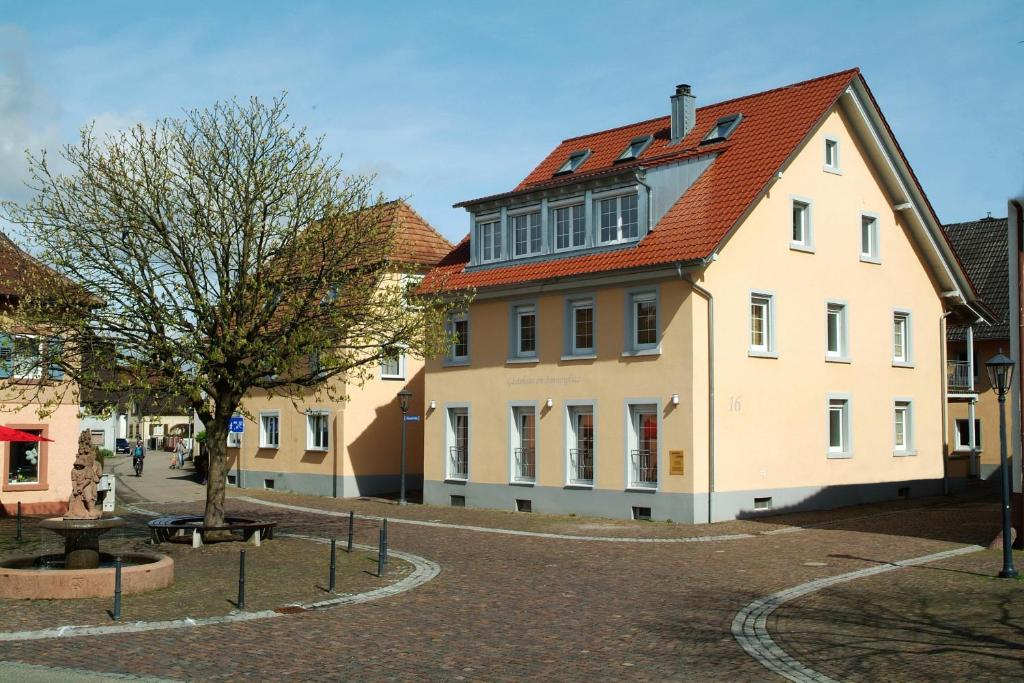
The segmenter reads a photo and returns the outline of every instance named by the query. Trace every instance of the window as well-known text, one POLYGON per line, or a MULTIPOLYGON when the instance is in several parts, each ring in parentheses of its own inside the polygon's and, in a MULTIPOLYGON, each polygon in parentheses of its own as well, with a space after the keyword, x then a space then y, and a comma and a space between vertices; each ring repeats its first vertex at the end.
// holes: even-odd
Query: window
POLYGON ((500 221, 492 221, 478 224, 477 229, 477 234, 480 241, 480 258, 482 262, 487 262, 502 259, 502 233, 500 221))
POLYGON ((514 256, 519 257, 540 253, 542 246, 541 216, 539 211, 517 215, 510 217, 514 246, 514 256))
POLYGON ((774 296, 766 293, 753 292, 750 299, 750 332, 749 355, 774 357, 775 353, 774 320, 774 296))
POLYGON ((861 249, 860 256, 862 261, 873 262, 878 262, 880 258, 879 253, 879 238, 878 221, 876 217, 867 215, 861 216, 861 249))
POLYGON ((600 243, 613 243, 639 239, 638 204, 638 194, 628 194, 620 196, 597 200, 597 212, 600 229, 600 243))
POLYGON ((591 486, 594 480, 594 409, 592 405, 579 405, 568 407, 568 483, 572 485, 591 486))
POLYGON ((826 171, 839 172, 839 141, 831 138, 826 138, 824 150, 824 167, 826 171))
POLYGON ((405 354, 398 354, 394 356, 382 359, 380 366, 382 379, 405 379, 405 354))
POLYGON ((462 407, 448 408, 447 443, 448 447, 447 478, 464 480, 468 478, 469 432, 469 415, 468 408, 462 407))
MULTIPOLYGON (((40 465, 42 442, 11 442, 9 446, 10 459, 8 473, 8 484, 40 484, 40 465)), ((43 430, 35 429, 23 429, 23 431, 36 435, 41 435, 43 430)))
POLYGON ((260 448, 270 448, 274 449, 279 448, 280 442, 280 416, 278 412, 260 412, 260 421, 259 444, 260 448))
POLYGON ((893 341, 892 360, 894 364, 901 365, 907 365, 912 362, 910 340, 910 313, 906 312, 896 311, 893 317, 893 341))
POLYGON ((847 341, 848 337, 847 312, 846 304, 838 302, 828 302, 826 308, 826 360, 848 360, 847 341))
POLYGON ((658 483, 658 456, 659 452, 658 431, 658 408, 656 404, 637 404, 628 406, 629 431, 628 435, 629 453, 629 485, 634 488, 656 488, 658 483))
POLYGON ((328 450, 329 444, 329 413, 326 411, 311 411, 307 413, 307 450, 312 451, 324 451, 328 450))
POLYGON ((617 161, 626 161, 638 158, 647 148, 653 139, 653 135, 647 135, 633 138, 627 147, 617 159, 617 161))
POLYGON ((582 163, 590 156, 590 149, 573 152, 560 168, 556 171, 555 175, 571 173, 578 169, 582 163))
MULTIPOLYGON (((970 423, 969 419, 957 419, 955 422, 955 435, 956 437, 955 450, 960 451, 970 451, 970 435, 969 431, 970 423)), ((982 451, 982 432, 980 419, 975 419, 974 423, 975 451, 982 451)))
POLYGON ((584 247, 586 243, 586 232, 584 210, 583 204, 569 206, 553 209, 553 220, 555 228, 555 249, 559 250, 584 247))
POLYGON ((792 222, 791 247, 804 250, 809 250, 813 248, 811 225, 811 212, 809 203, 801 200, 793 200, 792 207, 792 222))
POLYGON ((894 452, 898 454, 909 454, 913 452, 913 426, 912 403, 908 400, 897 400, 894 405, 893 421, 894 429, 894 452))
POLYGON ((535 359, 537 355, 537 314, 535 304, 513 306, 513 314, 514 336, 512 352, 514 358, 524 358, 535 359))
POLYGON ((0 376, 24 379, 37 379, 42 377, 44 344, 39 337, 26 335, 4 335, 0 343, 0 362, 2 369, 0 376))
POLYGON ((469 327, 468 314, 464 313, 453 314, 449 319, 448 331, 451 341, 448 361, 456 363, 464 363, 469 361, 469 327))
POLYGON ((571 348, 571 354, 591 354, 595 351, 594 336, 594 304, 592 300, 570 302, 570 319, 572 343, 571 348))
POLYGON ((656 291, 628 292, 627 297, 628 304, 626 354, 648 351, 657 351, 659 343, 658 310, 658 296, 656 291))
POLYGON ((828 453, 830 457, 841 457, 850 455, 850 414, 848 398, 830 398, 828 404, 828 453))
POLYGON ((738 114, 728 116, 718 119, 718 120, 702 141, 702 143, 709 143, 723 141, 729 138, 742 119, 742 115, 738 114))
POLYGON ((512 481, 517 482, 534 482, 536 474, 536 407, 532 406, 517 406, 512 408, 512 427, 511 442, 513 450, 512 455, 512 481))

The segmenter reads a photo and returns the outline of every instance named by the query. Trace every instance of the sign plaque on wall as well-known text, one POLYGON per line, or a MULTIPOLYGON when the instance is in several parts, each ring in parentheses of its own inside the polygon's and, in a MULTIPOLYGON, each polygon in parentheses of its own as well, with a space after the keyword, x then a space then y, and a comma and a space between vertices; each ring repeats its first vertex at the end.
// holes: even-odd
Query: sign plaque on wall
POLYGON ((685 455, 684 450, 669 450, 670 471, 670 475, 685 475, 685 455))

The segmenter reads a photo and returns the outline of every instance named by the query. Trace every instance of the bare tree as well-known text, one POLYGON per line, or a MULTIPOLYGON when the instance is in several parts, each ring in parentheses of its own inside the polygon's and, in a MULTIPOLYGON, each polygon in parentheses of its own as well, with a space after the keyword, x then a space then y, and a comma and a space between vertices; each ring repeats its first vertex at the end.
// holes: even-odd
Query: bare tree
MULTIPOLYGON (((443 318, 461 302, 451 298, 421 298, 404 285, 400 264, 391 258, 398 247, 394 215, 386 201, 372 193, 372 178, 346 175, 316 140, 289 122, 283 97, 268 104, 254 98, 245 104, 233 100, 98 140, 90 128, 83 129, 79 142, 61 149, 68 172, 55 172, 44 153, 28 156, 34 198, 24 206, 5 204, 4 215, 23 230, 28 250, 53 271, 30 279, 10 313, 12 329, 30 338, 59 340, 36 358, 43 367, 60 367, 79 387, 128 392, 140 397, 184 396, 207 427, 210 456, 205 523, 213 526, 224 522, 227 426, 245 394, 254 388, 297 399, 301 393, 363 380, 380 360, 402 352, 423 356, 439 353, 446 342, 443 318)), ((26 401, 47 382, 9 384, 26 401)))

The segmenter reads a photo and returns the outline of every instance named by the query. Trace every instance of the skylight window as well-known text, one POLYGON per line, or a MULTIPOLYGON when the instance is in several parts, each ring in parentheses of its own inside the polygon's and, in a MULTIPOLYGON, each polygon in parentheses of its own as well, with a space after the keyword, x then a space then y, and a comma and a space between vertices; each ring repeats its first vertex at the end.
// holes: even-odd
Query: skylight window
POLYGON ((653 139, 653 135, 647 135, 634 138, 623 152, 617 159, 617 161, 626 161, 638 158, 646 149, 653 139))
POLYGON ((590 148, 572 153, 562 166, 556 171, 555 175, 567 174, 575 172, 584 161, 589 157, 591 151, 590 148))
POLYGON ((701 142, 708 143, 723 141, 729 138, 742 119, 742 114, 734 114, 719 119, 701 142))

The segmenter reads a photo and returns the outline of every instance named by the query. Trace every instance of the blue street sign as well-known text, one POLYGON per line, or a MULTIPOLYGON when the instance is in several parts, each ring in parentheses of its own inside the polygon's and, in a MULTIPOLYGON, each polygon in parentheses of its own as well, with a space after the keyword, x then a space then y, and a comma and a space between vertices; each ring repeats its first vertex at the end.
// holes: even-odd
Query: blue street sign
POLYGON ((421 418, 419 415, 406 415, 405 417, 405 421, 408 422, 419 422, 421 418))
POLYGON ((244 418, 240 416, 236 416, 229 419, 229 433, 244 433, 244 418))

